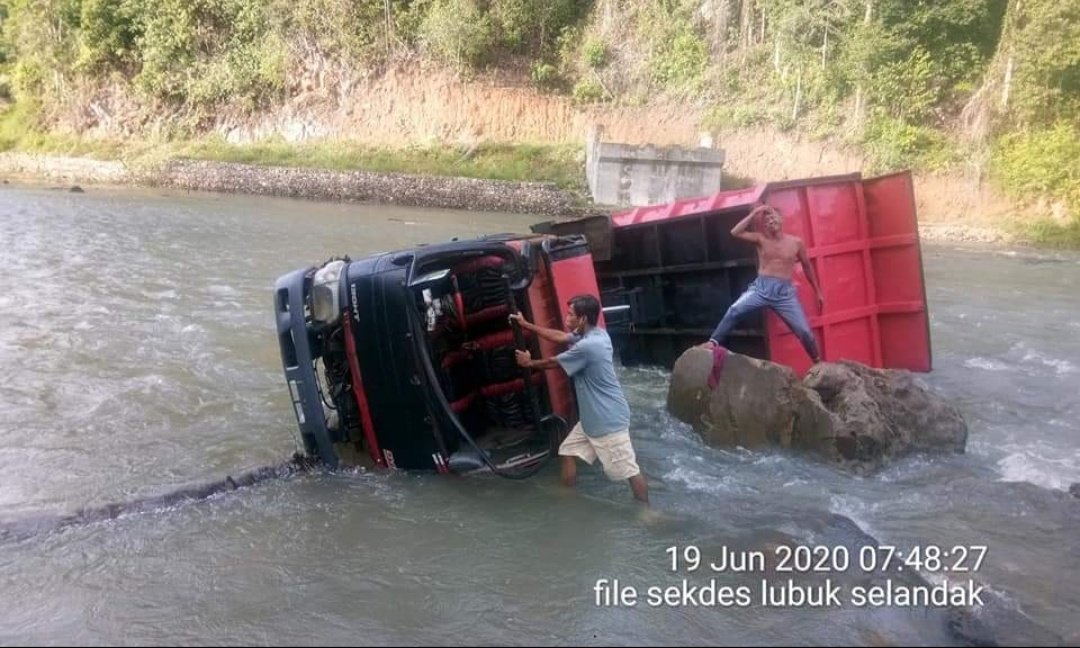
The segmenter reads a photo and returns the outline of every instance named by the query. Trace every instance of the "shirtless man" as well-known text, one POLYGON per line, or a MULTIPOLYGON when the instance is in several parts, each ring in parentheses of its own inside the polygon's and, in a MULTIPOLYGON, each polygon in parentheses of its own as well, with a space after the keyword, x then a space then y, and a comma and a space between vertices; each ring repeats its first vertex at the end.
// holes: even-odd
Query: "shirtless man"
POLYGON ((758 276, 729 309, 710 337, 710 344, 721 345, 737 321, 742 317, 763 307, 769 307, 779 315, 800 340, 804 348, 815 364, 821 361, 816 341, 798 299, 792 278, 795 262, 800 263, 816 295, 819 312, 824 309, 824 300, 812 265, 809 260, 802 239, 782 233, 782 217, 776 209, 760 204, 731 230, 732 235, 755 244, 758 256, 758 276), (764 234, 746 230, 759 214, 764 214, 764 234))

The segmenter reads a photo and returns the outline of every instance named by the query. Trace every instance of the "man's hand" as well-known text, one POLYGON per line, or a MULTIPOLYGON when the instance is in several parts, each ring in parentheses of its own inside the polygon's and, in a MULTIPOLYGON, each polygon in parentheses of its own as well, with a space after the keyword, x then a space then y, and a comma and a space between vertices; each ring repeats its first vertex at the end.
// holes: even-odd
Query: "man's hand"
POLYGON ((519 326, 524 326, 528 324, 528 322, 520 312, 516 312, 510 314, 508 318, 511 324, 516 322, 519 326))
POLYGON ((515 356, 517 364, 522 367, 528 368, 532 360, 531 355, 528 351, 520 350, 515 350, 515 356))
POLYGON ((817 293, 817 304, 819 313, 824 312, 825 302, 824 298, 821 293, 817 293))

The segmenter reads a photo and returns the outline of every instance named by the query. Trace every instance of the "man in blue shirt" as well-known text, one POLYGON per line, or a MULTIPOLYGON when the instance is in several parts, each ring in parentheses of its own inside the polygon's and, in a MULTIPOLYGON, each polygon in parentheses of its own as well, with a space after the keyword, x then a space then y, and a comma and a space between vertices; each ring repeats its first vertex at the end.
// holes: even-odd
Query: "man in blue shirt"
POLYGON ((569 300, 565 326, 569 332, 536 326, 517 313, 509 316, 522 327, 552 342, 571 345, 568 349, 554 357, 534 360, 528 351, 517 350, 517 363, 523 367, 543 370, 561 368, 572 378, 576 392, 580 420, 559 448, 564 485, 573 486, 576 479, 575 456, 591 465, 598 457, 608 477, 615 481, 628 480, 635 499, 648 504, 647 483, 638 466, 629 434, 629 408, 614 369, 612 344, 605 330, 597 326, 600 313, 600 302, 593 295, 580 295, 569 300))

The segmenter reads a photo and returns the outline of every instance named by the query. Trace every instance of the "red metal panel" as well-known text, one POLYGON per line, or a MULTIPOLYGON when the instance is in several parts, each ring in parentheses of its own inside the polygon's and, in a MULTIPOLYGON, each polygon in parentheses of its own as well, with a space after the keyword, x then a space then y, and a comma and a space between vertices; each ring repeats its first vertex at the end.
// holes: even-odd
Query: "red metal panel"
POLYGON ((904 172, 867 180, 863 184, 868 219, 872 240, 871 252, 874 283, 879 311, 878 324, 881 330, 881 353, 884 366, 927 372, 932 368, 929 324, 911 173, 904 172))
POLYGON ((878 364, 875 360, 875 346, 874 333, 872 323, 874 316, 868 316, 849 320, 830 325, 827 330, 826 335, 830 347, 829 354, 831 359, 836 360, 843 359, 852 360, 872 366, 878 364))
POLYGON ((857 197, 858 185, 852 181, 843 183, 810 187, 806 188, 808 209, 813 225, 813 238, 806 244, 813 247, 832 245, 861 240, 865 238, 862 216, 857 197))
POLYGON ((612 223, 614 227, 620 227, 658 221, 687 215, 725 210, 729 208, 740 207, 757 201, 764 188, 764 184, 746 189, 722 192, 709 196, 682 200, 666 204, 641 207, 612 214, 612 223))
POLYGON ((903 368, 913 371, 927 372, 931 370, 931 356, 928 336, 925 332, 926 328, 926 317, 925 312, 906 314, 879 314, 879 324, 883 341, 883 353, 884 367, 903 368))
POLYGON ((910 173, 904 172, 863 180, 863 185, 871 237, 878 238, 889 236, 918 234, 912 180, 910 173))
POLYGON ((879 305, 886 305, 896 302, 919 302, 923 300, 922 272, 918 255, 913 252, 913 245, 904 245, 877 249, 871 252, 873 263, 873 276, 879 305))
MULTIPOLYGON (((552 262, 552 273, 556 298, 561 313, 565 314, 566 304, 572 297, 582 294, 590 294, 600 300, 600 292, 593 266, 592 255, 588 253, 552 262)), ((605 320, 601 311, 598 325, 605 328, 605 320)))
MULTIPOLYGON (((553 287, 547 277, 546 261, 542 257, 538 261, 537 270, 529 287, 528 292, 534 323, 540 326, 562 330, 564 326, 563 321, 564 305, 558 302, 553 287)), ((543 371, 542 373, 547 384, 552 410, 570 424, 577 423, 576 408, 572 388, 564 371, 543 371)), ((564 350, 558 345, 538 336, 539 347, 542 357, 553 357, 564 350)))
MULTIPOLYGON (((817 265, 819 280, 822 284, 826 299, 826 310, 830 313, 839 313, 871 304, 869 286, 871 279, 865 271, 862 251, 823 257, 817 265)), ((813 289, 807 286, 810 296, 813 289)))

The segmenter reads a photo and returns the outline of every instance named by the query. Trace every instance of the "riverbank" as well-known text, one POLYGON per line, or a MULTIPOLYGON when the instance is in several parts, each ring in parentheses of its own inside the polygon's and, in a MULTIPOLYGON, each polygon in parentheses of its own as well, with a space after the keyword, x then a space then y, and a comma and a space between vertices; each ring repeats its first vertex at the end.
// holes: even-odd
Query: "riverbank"
MULTIPOLYGON (((172 159, 151 163, 141 160, 133 163, 84 157, 12 152, 0 153, 0 177, 6 182, 55 185, 65 187, 99 185, 167 188, 187 190, 262 195, 320 200, 542 215, 558 218, 575 218, 598 213, 608 213, 611 209, 593 205, 582 190, 560 186, 558 181, 534 182, 438 175, 326 169, 301 166, 276 166, 212 160, 172 159)), ((1018 239, 1003 229, 985 225, 920 218, 920 235, 925 241, 991 244, 1016 243, 1018 239)))
POLYGON ((360 170, 343 171, 318 168, 259 165, 208 160, 170 159, 154 164, 128 164, 122 161, 22 153, 1 153, 0 158, 0 176, 7 181, 77 185, 122 185, 338 201, 497 212, 526 213, 553 216, 578 217, 595 212, 578 192, 561 188, 554 182, 531 182, 451 176, 375 172, 360 170))

